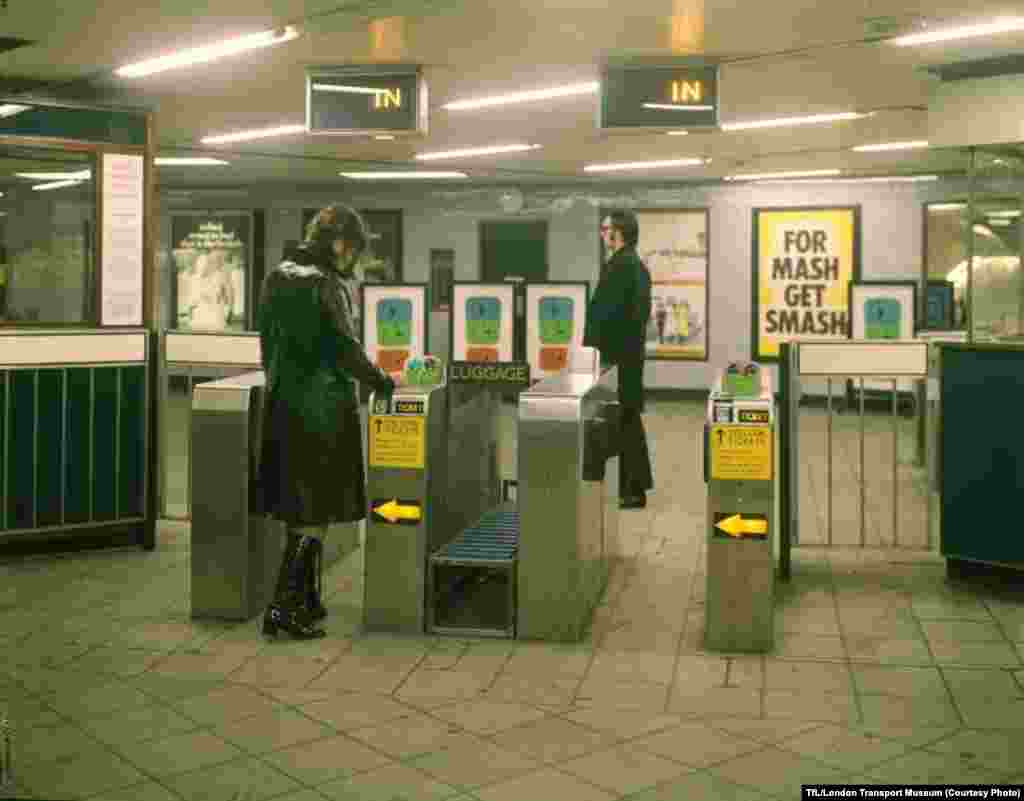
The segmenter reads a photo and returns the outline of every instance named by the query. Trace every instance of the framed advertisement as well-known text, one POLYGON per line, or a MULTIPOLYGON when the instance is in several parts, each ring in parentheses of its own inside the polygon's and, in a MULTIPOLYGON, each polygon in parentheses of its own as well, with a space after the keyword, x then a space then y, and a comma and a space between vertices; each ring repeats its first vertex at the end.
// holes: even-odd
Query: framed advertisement
POLYGON ((849 283, 860 281, 860 206, 831 207, 754 208, 753 213, 752 240, 752 360, 759 362, 777 362, 779 355, 779 343, 793 339, 846 339, 849 335, 849 283))
POLYGON ((916 333, 916 311, 917 283, 912 281, 901 282, 855 281, 850 283, 848 298, 848 318, 850 322, 850 338, 867 340, 912 339, 916 333))
MULTIPOLYGON (((401 282, 403 275, 403 222, 401 210, 358 210, 370 231, 370 245, 357 266, 356 271, 361 282, 370 283, 388 283, 401 282)), ((320 209, 304 209, 302 213, 302 224, 299 233, 300 241, 305 240, 307 226, 320 209)))
POLYGON ((361 293, 362 340, 368 358, 385 372, 393 375, 401 372, 409 358, 422 357, 428 353, 427 303, 427 288, 425 284, 392 284, 364 284, 361 293))
POLYGON ((955 286, 952 281, 938 280, 927 280, 925 288, 924 321, 919 330, 930 330, 949 331, 953 329, 955 324, 955 286))
POLYGON ((211 211, 178 212, 171 215, 171 230, 173 279, 171 283, 173 327, 188 330, 226 331, 243 331, 249 327, 252 305, 251 292, 252 216, 250 212, 211 211))
POLYGON ((584 325, 589 298, 589 284, 585 282, 532 282, 525 285, 525 301, 526 357, 531 369, 531 377, 535 380, 554 374, 568 366, 570 351, 582 346, 584 325))
MULTIPOLYGON (((709 242, 709 211, 705 208, 679 208, 675 209, 635 209, 639 228, 637 253, 650 272, 652 284, 652 309, 646 332, 646 358, 657 360, 683 360, 706 361, 708 357, 709 327, 708 322, 709 294, 708 266, 709 242)), ((599 220, 603 221, 612 210, 601 208, 599 220)), ((602 259, 602 277, 606 271, 606 259, 602 259)))
POLYGON ((501 362, 506 363, 514 361, 516 283, 459 282, 455 281, 452 288, 452 307, 450 317, 451 362, 501 362))

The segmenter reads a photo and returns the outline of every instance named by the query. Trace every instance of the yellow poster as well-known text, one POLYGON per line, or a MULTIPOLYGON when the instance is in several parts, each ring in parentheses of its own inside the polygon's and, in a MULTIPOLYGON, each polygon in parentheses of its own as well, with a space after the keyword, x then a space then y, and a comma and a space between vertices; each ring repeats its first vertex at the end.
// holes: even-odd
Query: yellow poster
POLYGON ((755 325, 754 360, 778 359, 780 342, 796 339, 844 339, 848 337, 848 283, 859 278, 859 208, 848 207, 780 210, 754 209, 755 308, 755 325))
POLYGON ((423 469, 425 453, 425 417, 416 417, 371 416, 368 421, 369 455, 368 462, 371 467, 382 467, 406 469, 423 469))

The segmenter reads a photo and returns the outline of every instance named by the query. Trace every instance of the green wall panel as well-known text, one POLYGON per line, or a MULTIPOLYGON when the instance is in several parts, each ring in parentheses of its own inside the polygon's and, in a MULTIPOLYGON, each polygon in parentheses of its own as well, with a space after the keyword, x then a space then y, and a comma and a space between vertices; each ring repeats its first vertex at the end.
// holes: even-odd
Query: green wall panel
POLYGON ((64 424, 63 369, 47 369, 38 371, 38 396, 37 456, 38 460, 36 485, 37 503, 36 510, 37 516, 36 525, 40 527, 61 525, 62 483, 61 466, 63 447, 64 424))
POLYGON ((10 392, 10 424, 7 465, 8 479, 8 528, 32 528, 35 522, 33 509, 34 479, 33 458, 35 421, 34 417, 35 399, 35 377, 33 371, 16 371, 11 373, 10 392))
POLYGON ((90 370, 85 367, 67 370, 67 393, 68 399, 67 422, 67 448, 65 468, 66 478, 65 523, 70 524, 90 522, 90 426, 91 422, 90 407, 90 370))
POLYGON ((93 414, 94 438, 93 447, 94 451, 93 517, 94 521, 108 521, 116 519, 117 490, 115 478, 117 446, 116 439, 118 404, 118 368, 96 368, 94 372, 94 405, 93 414))
POLYGON ((118 517, 136 517, 144 515, 143 492, 145 476, 145 420, 147 411, 145 394, 146 380, 146 367, 141 366, 121 368, 121 389, 122 395, 120 421, 120 483, 118 501, 118 517))

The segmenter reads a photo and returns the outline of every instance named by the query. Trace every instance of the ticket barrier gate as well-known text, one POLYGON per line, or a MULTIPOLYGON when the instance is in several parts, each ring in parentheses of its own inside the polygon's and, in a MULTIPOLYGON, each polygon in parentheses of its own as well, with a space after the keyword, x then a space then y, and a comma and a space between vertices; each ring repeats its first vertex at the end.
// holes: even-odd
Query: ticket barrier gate
POLYGON ((773 537, 776 519, 774 430, 777 421, 769 375, 755 366, 739 370, 740 376, 723 372, 716 381, 709 398, 705 428, 705 480, 707 484, 707 519, 709 531, 706 547, 705 645, 712 650, 763 652, 773 648, 774 633, 775 562, 773 556, 773 537))

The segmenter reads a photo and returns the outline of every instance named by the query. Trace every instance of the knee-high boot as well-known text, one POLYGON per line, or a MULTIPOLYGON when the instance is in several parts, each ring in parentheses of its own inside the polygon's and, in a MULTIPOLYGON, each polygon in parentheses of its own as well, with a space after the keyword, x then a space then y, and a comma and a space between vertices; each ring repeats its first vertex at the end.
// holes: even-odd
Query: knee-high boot
POLYGON ((262 632, 266 635, 274 637, 281 628, 295 638, 308 640, 326 635, 323 629, 316 627, 306 607, 304 589, 305 577, 312 550, 310 545, 314 538, 304 536, 290 531, 278 578, 274 601, 269 606, 264 616, 262 632))

